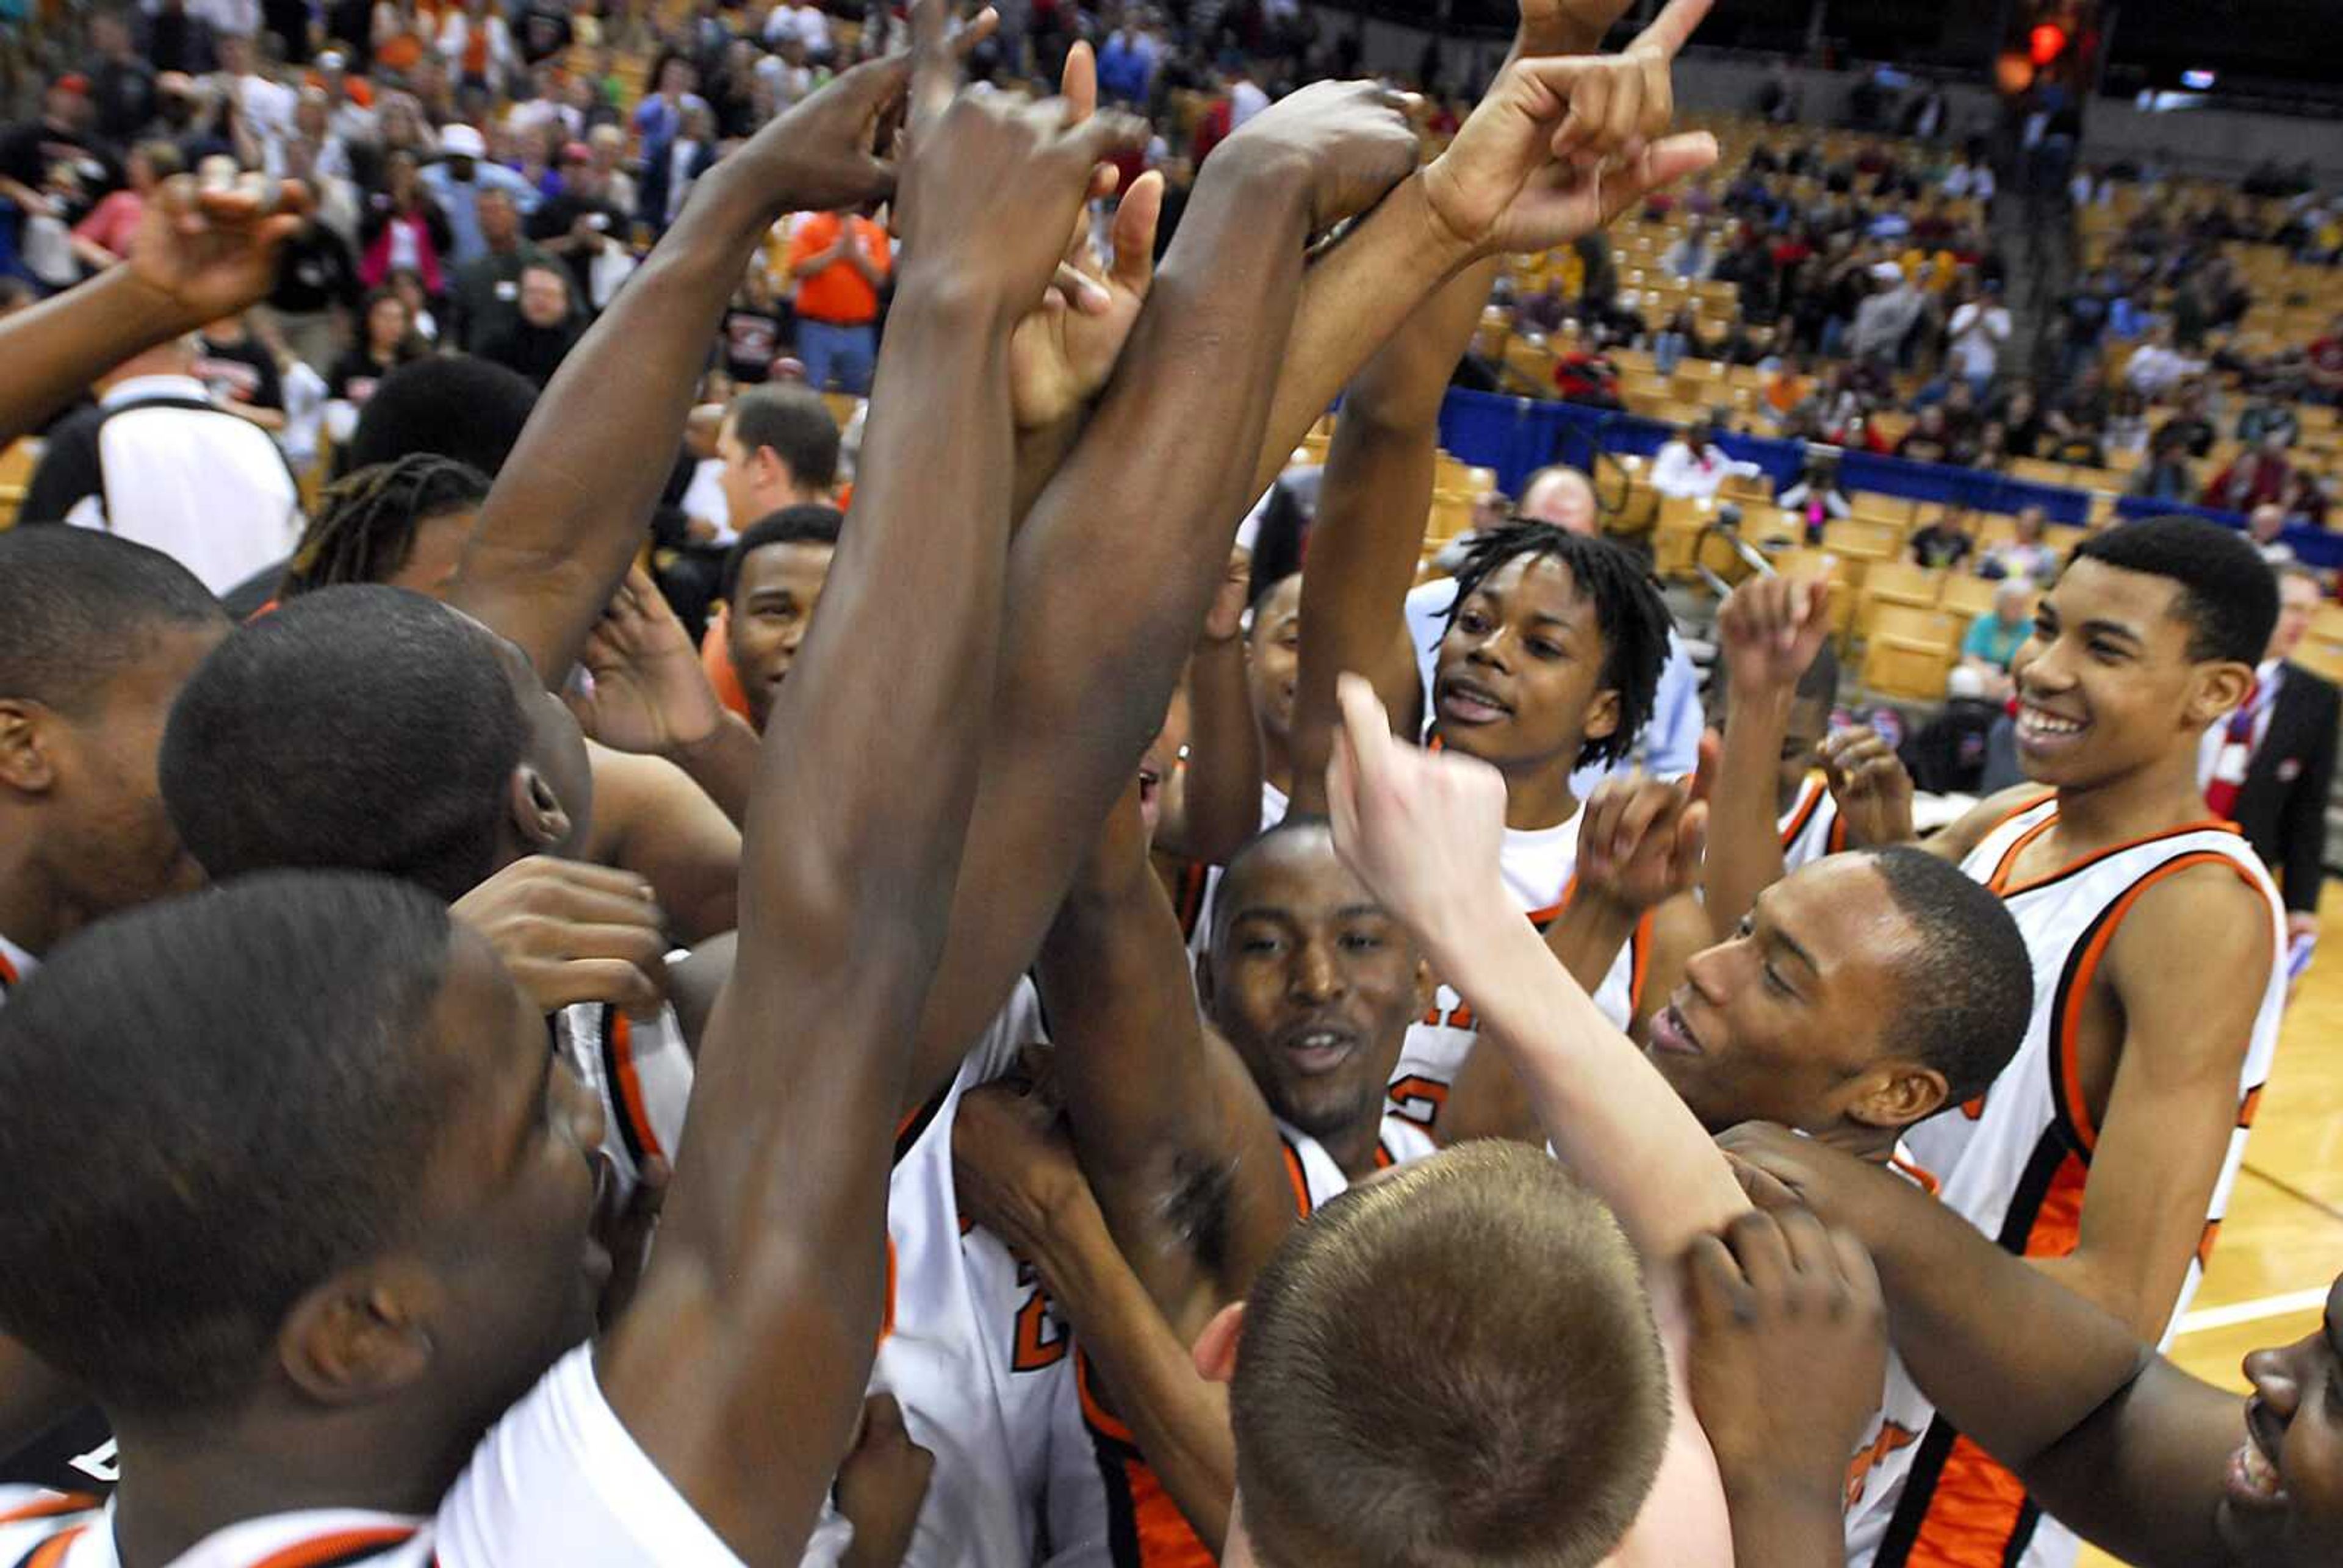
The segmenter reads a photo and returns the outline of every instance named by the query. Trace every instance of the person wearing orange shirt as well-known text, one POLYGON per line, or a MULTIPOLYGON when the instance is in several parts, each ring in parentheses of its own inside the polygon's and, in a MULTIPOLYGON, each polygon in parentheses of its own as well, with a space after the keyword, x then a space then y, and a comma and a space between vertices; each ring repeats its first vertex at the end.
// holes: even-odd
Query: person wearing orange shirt
POLYGON ((789 251, 789 270, 797 284, 798 347, 809 384, 818 390, 830 390, 834 375, 839 388, 860 397, 868 394, 876 354, 879 293, 891 268, 890 244, 883 226, 850 210, 813 215, 799 228, 789 251))

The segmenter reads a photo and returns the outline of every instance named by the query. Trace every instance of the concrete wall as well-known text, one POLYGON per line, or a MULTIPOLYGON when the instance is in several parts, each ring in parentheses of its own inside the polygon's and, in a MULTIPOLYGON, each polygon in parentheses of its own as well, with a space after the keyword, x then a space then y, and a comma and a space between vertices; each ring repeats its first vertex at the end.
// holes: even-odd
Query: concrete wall
POLYGON ((2101 163, 2160 155, 2159 161, 2190 173, 2232 177, 2271 157, 2288 169, 2308 159, 2327 186, 2343 184, 2343 121, 2250 114, 2207 109, 2147 114, 2130 101, 2104 97, 2093 101, 2086 125, 2083 156, 2087 162, 2101 163))

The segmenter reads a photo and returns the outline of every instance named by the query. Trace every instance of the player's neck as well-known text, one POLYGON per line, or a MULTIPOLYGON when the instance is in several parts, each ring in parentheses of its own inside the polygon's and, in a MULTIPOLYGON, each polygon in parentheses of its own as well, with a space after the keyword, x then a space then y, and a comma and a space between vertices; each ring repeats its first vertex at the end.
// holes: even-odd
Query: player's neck
POLYGON ((115 1500, 115 1530, 122 1568, 161 1568, 216 1532, 244 1521, 312 1509, 359 1509, 415 1517, 429 1517, 459 1474, 481 1432, 440 1431, 433 1442, 431 1413, 405 1404, 390 1404, 307 1420, 251 1414, 163 1432, 142 1431, 135 1422, 116 1422, 122 1481, 115 1500))
POLYGON ((23 819, 13 815, 0 829, 0 934, 37 959, 87 920, 65 908, 34 854, 36 830, 16 831, 23 819))
POLYGON ((1513 831, 1537 831, 1556 828, 1574 819, 1580 804, 1571 787, 1571 769, 1565 761, 1555 760, 1513 768, 1500 767, 1507 788, 1505 827, 1513 831))
POLYGON ((2153 764, 2087 788, 2061 788, 2057 794, 2057 823, 2053 834, 2061 860, 2070 860, 2205 819, 2209 814, 2197 782, 2197 746, 2192 739, 2153 764))
POLYGON ((1378 1169, 1376 1160, 1382 1126, 1382 1104, 1379 1100, 1373 1111, 1351 1125, 1318 1139, 1321 1147, 1353 1186, 1373 1176, 1378 1169))

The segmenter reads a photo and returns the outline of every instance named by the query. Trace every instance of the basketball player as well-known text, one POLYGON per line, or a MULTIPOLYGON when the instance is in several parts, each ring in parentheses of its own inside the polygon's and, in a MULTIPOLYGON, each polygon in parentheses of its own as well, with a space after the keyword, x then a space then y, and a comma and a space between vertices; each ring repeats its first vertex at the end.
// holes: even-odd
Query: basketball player
MULTIPOLYGON (((1054 255, 1017 230, 1020 210, 1042 198, 1078 205, 1094 159, 1126 133, 950 92, 940 3, 918 8, 920 148, 898 197, 936 268, 906 276, 880 372, 900 400, 873 422, 864 520, 845 552, 834 610, 785 698, 751 817, 741 963, 724 985, 707 1044, 709 1097, 639 1294, 599 1347, 578 1346, 601 1268, 584 1232, 594 1196, 595 1102, 547 1060, 541 1022, 488 952, 425 893, 354 879, 265 879, 196 904, 169 905, 84 940, 6 1012, 0 1071, 46 1111, 0 1129, 0 1161, 25 1199, 0 1236, 21 1289, 0 1294, 0 1320, 96 1389, 126 1440, 127 1483, 108 1517, 55 1516, 13 1534, 49 1563, 167 1563, 233 1525, 246 1553, 372 1550, 381 1562, 787 1562, 803 1542, 860 1401, 880 1307, 884 1156, 907 1062, 907 1043, 941 942, 1001 628, 1010 458, 1007 420, 990 417, 1012 299, 1039 293, 1054 255), (925 635, 891 669, 899 724, 869 737, 859 678, 862 640, 916 615, 925 635), (45 1268, 62 1229, 78 1248, 72 1291, 45 1268), (850 748, 872 777, 816 788, 850 748), (951 496, 966 525, 938 538, 922 526, 951 496), (131 1071, 99 1058, 134 1044, 149 1057, 131 1071)), ((842 76, 844 97, 884 89, 892 66, 842 76)))
MULTIPOLYGON (((2019 1055, 1983 1100, 1915 1133, 1913 1149, 1943 1180, 1944 1201, 1989 1236, 2157 1342, 2187 1303, 2208 1256, 2274 1045, 2285 990, 2278 908, 2266 873, 2231 827, 2207 821, 2196 782, 2196 749, 2205 728, 2243 702, 2276 615, 2276 586, 2250 546, 2230 531, 2184 518, 2124 524, 2086 541, 2045 604, 2017 663, 2018 749, 2032 783, 1987 801, 1926 843, 2003 897, 2026 933, 2035 971, 2035 1019, 2019 1055)), ((1710 859, 1743 888, 1763 887, 1780 855, 1767 805, 1786 696, 1823 632, 1819 593, 1775 578, 1738 589, 1719 624, 1735 683, 1710 859)), ((2017 1484, 1940 1418, 1916 1447, 1910 1481, 1875 1561, 1925 1561, 1947 1538, 1999 1542, 2012 1562, 2053 1565, 2072 1558, 2073 1536, 2040 1518, 2017 1484)))
POLYGON ((1874 1252, 1896 1335, 1922 1386, 1965 1434, 2013 1470, 2049 1513, 2115 1557, 2149 1568, 2333 1568, 2343 1562, 2343 1279, 2329 1294, 2320 1329, 2291 1346, 2257 1351, 2244 1359, 2247 1398, 2207 1385, 2143 1346, 2130 1325, 2010 1257, 1937 1203, 1810 1141, 1752 1124, 1725 1140, 1736 1155, 1760 1171, 1748 1183, 1760 1202, 1806 1201, 1855 1232, 1874 1252))

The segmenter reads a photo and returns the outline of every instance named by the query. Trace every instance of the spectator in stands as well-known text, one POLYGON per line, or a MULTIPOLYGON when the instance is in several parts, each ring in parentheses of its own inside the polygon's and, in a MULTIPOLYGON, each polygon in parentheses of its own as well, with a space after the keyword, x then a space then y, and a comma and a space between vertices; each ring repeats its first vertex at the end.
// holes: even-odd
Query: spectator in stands
POLYGON ((447 291, 447 310, 444 331, 454 345, 470 352, 480 352, 487 342, 506 333, 518 317, 520 278, 525 268, 550 262, 545 252, 521 237, 519 210, 508 193, 498 188, 483 188, 476 194, 477 230, 484 246, 476 257, 456 266, 447 291))
POLYGON ((2247 447, 2207 485, 2200 504, 2229 511, 2248 512, 2263 505, 2282 502, 2291 491, 2292 470, 2285 454, 2283 436, 2273 430, 2258 446, 2247 447))
POLYGON ((453 233, 445 213, 421 183, 417 161, 410 152, 392 152, 385 162, 385 189, 372 196, 360 223, 360 280, 369 288, 380 286, 397 271, 413 272, 427 294, 436 296, 443 290, 443 260, 452 249, 453 233))
POLYGON ((459 267, 487 255, 488 245, 481 222, 478 199, 485 191, 500 190, 508 196, 519 214, 532 213, 538 202, 538 193, 521 175, 487 160, 487 145, 479 130, 459 122, 444 127, 440 138, 443 160, 421 170, 420 181, 446 216, 452 236, 447 259, 459 267))
POLYGON ((1705 281, 1715 272, 1717 259, 1705 219, 1695 217, 1687 226, 1683 236, 1664 253, 1661 262, 1662 270, 1679 281, 1705 281))
POLYGON ((2248 515, 2247 530, 2264 559, 2275 568, 2293 561, 2296 558, 2294 550, 2280 538, 2288 519, 2285 508, 2274 502, 2256 506, 2248 515))
POLYGON ((835 387, 860 397, 868 394, 875 361, 879 293, 891 268, 891 245, 883 226, 851 210, 808 216, 792 238, 788 256, 789 273, 796 279, 797 349, 806 367, 808 384, 819 391, 835 387))
POLYGON ((2338 315, 2326 334, 2309 344, 2306 351, 2307 374, 2309 385, 2305 396, 2311 401, 2330 405, 2343 402, 2343 315, 2338 315))
POLYGON ((255 336, 244 316, 240 314, 207 325, 200 333, 192 374, 206 385, 215 405, 271 432, 285 428, 286 397, 280 369, 273 354, 255 336))
POLYGON ((2159 429, 2150 443, 2147 459, 2137 469, 2127 492, 2133 496, 2161 501, 2192 502, 2197 494, 2184 435, 2167 429, 2159 429))
POLYGON ((2305 526, 2325 528, 2330 500, 2328 481, 2306 467, 2298 467, 2295 471, 2292 488, 2284 506, 2288 521, 2305 526))
POLYGON ((669 141, 681 131, 687 108, 694 105, 705 110, 707 104, 696 94, 697 71, 689 59, 672 54, 662 61, 656 73, 657 90, 644 98, 635 110, 631 124, 647 149, 654 143, 669 141))
POLYGON ((1975 675, 1980 695, 1993 701, 2006 700, 2012 693, 2011 666, 2017 651, 2033 635, 2034 583, 2024 578, 2006 578, 1996 589, 1992 610, 1974 619, 1962 644, 1960 668, 1975 675))
POLYGON ((480 345, 479 357, 518 372, 542 389, 582 334, 573 319, 568 269, 548 258, 525 265, 518 280, 518 312, 513 321, 480 345))
POLYGON ((572 272, 573 294, 588 314, 598 314, 632 267, 632 256, 623 248, 628 228, 628 211, 610 197, 608 179, 588 145, 572 141, 564 147, 559 163, 562 189, 558 195, 542 203, 526 224, 529 239, 548 255, 561 258, 572 272), (608 277, 608 287, 597 286, 608 277))
POLYGON ((148 199, 157 184, 181 172, 185 166, 176 145, 165 140, 153 140, 133 146, 125 163, 127 185, 103 196, 72 228, 75 252, 87 267, 98 271, 128 256, 148 199))
POLYGON ((1975 550, 1974 524, 1966 508, 1953 505, 1917 530, 1910 537, 1909 548, 1915 563, 1930 569, 1956 570, 1962 568, 1975 550))
POLYGON ((2014 519, 2015 538, 1990 547, 1979 567, 1980 575, 1989 578, 2048 582, 2057 575, 2058 554, 2046 541, 2046 517, 2041 506, 2031 505, 2022 508, 2014 519))
POLYGON ((2283 447, 2291 447, 2298 442, 2300 431, 2299 420, 2290 405, 2269 397, 2259 397, 2251 401, 2239 416, 2236 428, 2237 439, 2249 445, 2259 444, 2266 437, 2276 435, 2283 447))
POLYGON ((1942 464, 1957 460, 1955 435, 1946 407, 1941 404, 1932 404, 1920 408, 1912 428, 1896 444, 1895 456, 1909 460, 1942 464))
POLYGON ((2150 399, 2157 398, 2187 377, 2199 374, 2206 368, 2204 362, 2183 355, 2175 348, 2171 326, 2159 322, 2149 328, 2145 342, 2133 352, 2125 367, 2126 384, 2150 399))
POLYGON ((1703 498, 1713 497, 1729 475, 1756 476, 1763 471, 1756 464, 1732 459, 1716 444, 1716 433, 1713 422, 1704 419, 1688 426, 1679 437, 1663 445, 1654 458, 1650 480, 1655 491, 1664 497, 1703 498))
POLYGON ((1125 13, 1100 49, 1097 65, 1100 92, 1109 100, 1143 108, 1148 105, 1160 52, 1157 43, 1131 13, 1125 13))
POLYGON ((1553 374, 1558 394, 1563 401, 1599 407, 1624 409, 1617 367, 1607 353, 1611 332, 1605 322, 1598 320, 1585 327, 1576 347, 1557 357, 1553 374))
POLYGON ((1920 319, 1926 303, 1921 291, 1895 262, 1881 260, 1869 268, 1873 290, 1855 311, 1850 349, 1857 360, 1891 366, 1900 357, 1906 337, 1920 319))
POLYGON ((1685 357, 1705 357, 1697 317, 1687 304, 1678 307, 1652 340, 1654 370, 1661 375, 1672 375, 1685 357))
MULTIPOLYGON (((335 360, 327 376, 328 397, 352 410, 353 426, 356 411, 363 408, 383 378, 399 366, 424 357, 429 350, 417 335, 407 305, 393 289, 378 288, 367 297, 363 316, 362 338, 335 360)), ((337 439, 347 439, 348 429, 335 431, 337 439)))
POLYGON ((1840 487, 1837 459, 1826 453, 1812 450, 1807 457, 1805 469, 1796 483, 1778 494, 1775 504, 1804 520, 1808 544, 1819 543, 1828 522, 1851 516, 1851 503, 1840 487))
POLYGON ((1964 378, 1977 398, 1984 398, 1998 373, 2000 355, 2012 332, 2011 314, 2002 302, 1998 283, 1986 283, 1980 297, 1961 305, 1954 311, 1949 327, 1952 371, 1964 378))
POLYGON ((195 377, 196 343, 192 337, 173 340, 128 361, 100 379, 98 403, 68 417, 53 428, 19 512, 26 524, 65 523, 102 529, 172 555, 215 593, 224 592, 287 552, 304 527, 295 480, 276 444, 256 424, 217 407, 205 385, 195 377))
POLYGON ((684 109, 680 126, 674 134, 645 142, 637 218, 656 233, 663 233, 679 214, 693 185, 714 163, 716 156, 716 126, 711 109, 696 100, 684 109))

